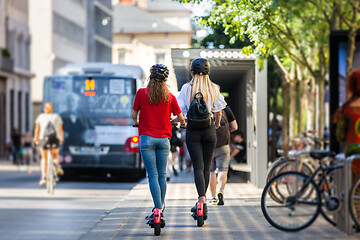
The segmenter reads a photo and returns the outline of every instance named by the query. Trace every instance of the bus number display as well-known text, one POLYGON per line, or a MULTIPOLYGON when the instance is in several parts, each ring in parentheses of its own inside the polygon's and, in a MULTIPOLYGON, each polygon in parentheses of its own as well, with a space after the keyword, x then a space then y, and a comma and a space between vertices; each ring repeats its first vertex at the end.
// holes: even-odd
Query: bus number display
POLYGON ((95 96, 96 92, 95 94, 95 80, 90 78, 90 79, 85 80, 85 90, 84 95, 87 96, 95 96))

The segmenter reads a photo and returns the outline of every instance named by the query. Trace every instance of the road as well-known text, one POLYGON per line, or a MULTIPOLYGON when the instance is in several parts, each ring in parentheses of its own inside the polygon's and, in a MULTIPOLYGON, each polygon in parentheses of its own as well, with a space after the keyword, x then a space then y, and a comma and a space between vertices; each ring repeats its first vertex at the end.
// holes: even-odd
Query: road
POLYGON ((118 205, 133 187, 137 183, 92 182, 61 182, 57 185, 53 196, 49 196, 46 192, 45 187, 38 186, 40 175, 39 171, 35 170, 28 172, 23 169, 19 171, 15 169, 0 169, 0 239, 13 240, 43 240, 68 240, 79 239, 94 228, 102 219, 118 205))

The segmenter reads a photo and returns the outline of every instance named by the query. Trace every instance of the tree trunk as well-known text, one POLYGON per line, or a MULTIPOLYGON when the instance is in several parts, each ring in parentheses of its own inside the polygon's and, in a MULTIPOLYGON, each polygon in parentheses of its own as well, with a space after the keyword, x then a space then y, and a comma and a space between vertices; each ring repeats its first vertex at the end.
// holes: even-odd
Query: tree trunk
POLYGON ((273 119, 271 125, 272 129, 271 140, 272 138, 271 145, 271 153, 270 160, 273 162, 275 159, 276 155, 277 139, 278 141, 277 134, 277 129, 279 125, 277 117, 277 104, 278 86, 278 79, 276 79, 275 82, 275 87, 272 92, 273 94, 273 100, 271 108, 272 108, 273 115, 273 119))
POLYGON ((355 39, 356 41, 356 30, 355 28, 351 28, 348 35, 348 55, 346 59, 346 71, 347 75, 352 72, 353 62, 354 54, 356 50, 355 39))
POLYGON ((310 79, 309 85, 310 83, 310 88, 307 92, 308 96, 308 102, 307 121, 307 129, 305 130, 313 130, 316 128, 314 127, 315 117, 314 113, 315 109, 314 107, 315 101, 314 93, 315 87, 315 80, 312 76, 310 79))
POLYGON ((298 129, 298 133, 300 133, 304 130, 303 127, 303 115, 308 113, 308 101, 306 91, 307 85, 308 83, 306 79, 302 79, 300 82, 300 97, 299 116, 299 120, 298 129))
POLYGON ((296 135, 296 129, 295 125, 296 115, 296 111, 297 89, 297 81, 293 79, 291 79, 290 82, 290 107, 289 112, 290 110, 289 119, 289 142, 291 143, 294 138, 296 135))
POLYGON ((289 85, 286 78, 284 76, 282 80, 283 100, 283 116, 282 135, 282 139, 281 146, 282 144, 283 155, 286 156, 288 152, 288 137, 289 111, 289 85))
MULTIPOLYGON (((318 80, 319 88, 319 105, 318 103, 319 109, 319 121, 318 138, 323 139, 324 120, 324 83, 325 79, 321 77, 320 76, 318 80)), ((321 144, 321 148, 323 148, 323 144, 321 144)))

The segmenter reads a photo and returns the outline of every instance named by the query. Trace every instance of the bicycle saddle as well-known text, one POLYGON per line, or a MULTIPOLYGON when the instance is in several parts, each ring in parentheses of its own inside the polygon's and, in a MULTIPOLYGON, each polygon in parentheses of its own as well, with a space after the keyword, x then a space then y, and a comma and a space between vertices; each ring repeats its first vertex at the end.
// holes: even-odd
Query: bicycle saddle
POLYGON ((320 160, 321 159, 325 157, 332 157, 336 155, 332 152, 327 150, 311 150, 309 153, 309 154, 312 158, 320 160))

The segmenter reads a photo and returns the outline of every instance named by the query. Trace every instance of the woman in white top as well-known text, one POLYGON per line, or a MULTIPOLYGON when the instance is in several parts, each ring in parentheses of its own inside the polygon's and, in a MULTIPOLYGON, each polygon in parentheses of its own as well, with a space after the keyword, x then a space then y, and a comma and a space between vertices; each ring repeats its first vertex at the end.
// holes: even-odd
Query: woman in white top
MULTIPOLYGON (((185 116, 187 116, 190 104, 196 93, 201 92, 204 100, 210 113, 214 113, 215 119, 209 127, 205 129, 193 129, 187 128, 186 133, 186 143, 191 159, 193 163, 195 184, 198 192, 198 202, 204 203, 204 221, 207 217, 206 192, 209 183, 210 165, 215 147, 216 143, 216 128, 220 127, 221 111, 227 105, 222 94, 221 96, 219 86, 212 82, 209 77, 210 66, 208 61, 203 58, 196 58, 191 65, 191 72, 193 77, 191 81, 183 85, 177 100, 180 108, 185 116)), ((196 209, 196 205, 191 210, 195 215, 196 209)))
POLYGON ((46 184, 47 159, 48 155, 48 151, 50 151, 56 164, 57 172, 61 175, 64 173, 60 165, 59 158, 59 147, 63 140, 63 130, 62 125, 63 123, 61 117, 57 114, 53 112, 53 107, 52 103, 48 102, 44 106, 44 113, 41 113, 37 118, 35 122, 36 124, 34 134, 34 139, 36 144, 40 144, 41 148, 41 156, 42 154, 41 163, 41 179, 39 183, 42 186, 46 184))

